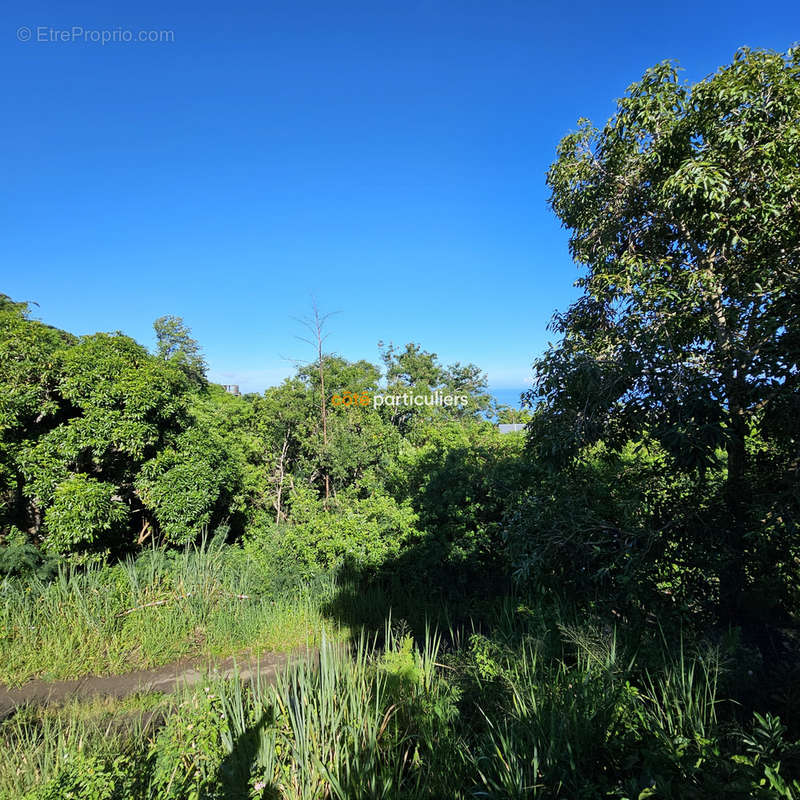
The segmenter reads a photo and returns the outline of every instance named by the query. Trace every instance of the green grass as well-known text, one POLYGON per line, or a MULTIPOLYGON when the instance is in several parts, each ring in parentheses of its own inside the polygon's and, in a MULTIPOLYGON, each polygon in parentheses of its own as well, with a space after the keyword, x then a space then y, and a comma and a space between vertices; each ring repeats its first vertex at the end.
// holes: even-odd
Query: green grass
POLYGON ((398 605, 407 621, 385 621, 392 594, 378 587, 321 578, 314 586, 291 586, 272 580, 241 548, 216 541, 180 552, 154 550, 127 564, 61 573, 51 582, 6 580, 2 584, 0 675, 18 683, 36 674, 54 677, 128 671, 192 654, 225 654, 243 650, 285 650, 316 642, 320 656, 287 667, 274 684, 220 679, 169 696, 136 695, 121 701, 99 699, 43 708, 22 708, 0 724, 0 798, 99 800, 261 799, 324 800, 403 798, 659 798, 680 800, 716 797, 800 800, 800 748, 788 741, 785 724, 767 713, 741 727, 724 695, 726 664, 735 663, 735 653, 660 631, 622 629, 547 597, 483 598, 454 610, 432 597, 407 597, 398 605), (424 618, 451 625, 440 638, 424 618), (371 626, 351 637, 360 618, 371 626))
POLYGON ((150 695, 127 699, 123 702, 106 700, 83 703, 74 702, 58 707, 22 708, 0 724, 0 743, 3 753, 0 768, 0 800, 18 800, 38 787, 45 786, 85 754, 91 754, 92 758, 112 761, 124 752, 144 752, 144 748, 158 721, 152 712, 167 713, 168 703, 163 697, 150 695))
POLYGON ((349 645, 321 637, 319 659, 288 666, 275 683, 214 680, 171 697, 143 696, 120 702, 75 703, 56 709, 24 709, 0 725, 0 798, 96 800, 266 799, 327 800, 454 798, 661 798, 679 800, 722 797, 798 800, 800 784, 792 779, 798 757, 779 719, 758 715, 746 732, 720 718, 725 706, 719 694, 720 663, 712 651, 688 648, 652 650, 641 670, 615 631, 590 624, 545 628, 545 620, 530 621, 515 632, 506 618, 499 640, 479 635, 448 635, 449 645, 429 631, 414 641, 404 624, 387 625, 381 635, 362 635, 349 645))
POLYGON ((63 568, 53 581, 6 579, 0 583, 0 682, 16 686, 36 676, 52 680, 92 674, 114 674, 164 664, 183 657, 204 655, 225 656, 247 649, 255 651, 285 651, 316 642, 325 619, 320 609, 335 590, 334 582, 322 580, 312 587, 299 586, 275 590, 240 549, 214 542, 176 554, 155 550, 125 564, 72 571, 63 568))

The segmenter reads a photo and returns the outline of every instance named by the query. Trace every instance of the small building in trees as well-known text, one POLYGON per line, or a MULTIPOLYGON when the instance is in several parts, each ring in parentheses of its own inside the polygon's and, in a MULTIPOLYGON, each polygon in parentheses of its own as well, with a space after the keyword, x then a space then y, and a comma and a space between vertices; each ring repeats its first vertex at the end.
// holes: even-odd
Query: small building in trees
POLYGON ((524 431, 526 427, 526 423, 502 423, 497 425, 498 429, 501 434, 504 434, 521 431, 524 431))

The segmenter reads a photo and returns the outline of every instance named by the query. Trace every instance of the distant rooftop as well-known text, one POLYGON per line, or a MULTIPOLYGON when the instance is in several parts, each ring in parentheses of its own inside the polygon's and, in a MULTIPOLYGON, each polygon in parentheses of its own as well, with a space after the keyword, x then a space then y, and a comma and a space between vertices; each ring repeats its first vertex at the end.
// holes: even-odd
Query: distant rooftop
POLYGON ((499 432, 503 434, 520 431, 525 431, 526 423, 512 423, 510 424, 498 424, 498 428, 499 432))

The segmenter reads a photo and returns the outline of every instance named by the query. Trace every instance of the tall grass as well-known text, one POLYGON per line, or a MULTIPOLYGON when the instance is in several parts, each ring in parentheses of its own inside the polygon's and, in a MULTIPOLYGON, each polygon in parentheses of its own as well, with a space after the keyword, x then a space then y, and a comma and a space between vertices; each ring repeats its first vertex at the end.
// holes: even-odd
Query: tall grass
POLYGON ((643 681, 643 704, 641 712, 648 730, 658 736, 666 746, 674 746, 678 743, 698 739, 705 740, 712 736, 717 723, 718 689, 720 671, 719 654, 711 648, 703 654, 690 658, 685 652, 682 641, 677 655, 668 657, 664 670, 655 677, 647 673, 643 681))
POLYGON ((613 761, 607 744, 623 732, 629 701, 626 667, 619 662, 614 631, 603 639, 568 629, 564 640, 578 647, 569 659, 553 657, 539 641, 523 645, 520 654, 503 667, 503 678, 507 690, 506 715, 486 716, 487 732, 475 748, 474 764, 485 796, 516 798, 537 797, 543 788, 564 790, 567 796, 578 795, 613 761))
MULTIPOLYGON (((445 687, 436 679, 435 666, 440 638, 429 634, 421 650, 414 647, 410 639, 387 627, 383 637, 384 649, 377 649, 377 638, 364 634, 348 649, 323 638, 317 663, 302 662, 283 674, 274 686, 256 681, 251 692, 245 692, 237 681, 219 685, 230 732, 224 737, 229 759, 238 758, 233 745, 255 730, 258 744, 250 750, 251 768, 263 784, 284 796, 306 800, 328 797, 355 800, 362 798, 429 797, 438 780, 430 762, 435 756, 427 713, 452 706, 445 687)), ((240 767, 238 774, 248 773, 240 767)))
POLYGON ((93 708, 81 704, 73 703, 66 707, 51 711, 31 708, 20 709, 14 716, 0 723, 0 740, 3 755, 0 761, 0 800, 18 800, 37 787, 45 786, 86 755, 97 761, 118 759, 122 753, 146 754, 146 744, 159 715, 131 705, 116 703, 113 708, 93 708))
POLYGON ((183 656, 198 654, 227 655, 243 648, 289 650, 314 640, 322 625, 321 606, 334 591, 332 580, 318 582, 315 586, 275 592, 239 547, 226 546, 219 537, 176 553, 154 549, 135 559, 113 566, 94 566, 78 571, 62 567, 53 580, 5 578, 0 584, 0 681, 16 685, 36 675, 51 679, 74 677, 89 673, 108 674, 164 664, 183 656))
POLYGON ((164 711, 160 727, 130 728, 127 737, 101 724, 87 729, 85 716, 74 714, 56 724, 23 713, 0 726, 0 745, 10 754, 0 772, 0 791, 42 785, 29 800, 95 797, 172 800, 183 798, 330 800, 453 798, 681 798, 795 798, 800 787, 792 778, 785 727, 775 718, 759 718, 748 735, 720 725, 719 660, 714 652, 681 646, 674 651, 653 641, 641 668, 614 629, 584 624, 543 629, 544 619, 530 620, 523 628, 536 634, 514 640, 510 617, 503 633, 513 642, 495 642, 479 634, 451 634, 445 642, 429 629, 415 641, 405 626, 388 623, 379 634, 362 634, 348 645, 321 633, 319 652, 287 667, 273 683, 257 675, 251 679, 213 680, 202 687, 184 690, 164 711), (102 792, 114 785, 118 794, 102 792))

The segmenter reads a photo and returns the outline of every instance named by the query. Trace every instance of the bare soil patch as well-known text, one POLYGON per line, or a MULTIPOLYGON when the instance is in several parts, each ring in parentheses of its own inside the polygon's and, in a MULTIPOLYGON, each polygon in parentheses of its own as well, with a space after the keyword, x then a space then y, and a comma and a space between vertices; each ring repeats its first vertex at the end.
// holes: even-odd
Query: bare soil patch
POLYGON ((255 654, 248 652, 222 659, 206 658, 185 659, 155 668, 108 676, 87 675, 77 679, 55 681, 33 680, 17 688, 11 689, 0 684, 0 720, 12 713, 17 707, 28 704, 40 705, 61 703, 73 699, 86 699, 100 695, 121 699, 137 693, 157 692, 170 693, 184 687, 190 687, 209 677, 229 678, 236 674, 247 683, 257 677, 261 681, 274 682, 276 675, 291 662, 311 657, 314 651, 295 651, 290 653, 267 652, 255 654))

